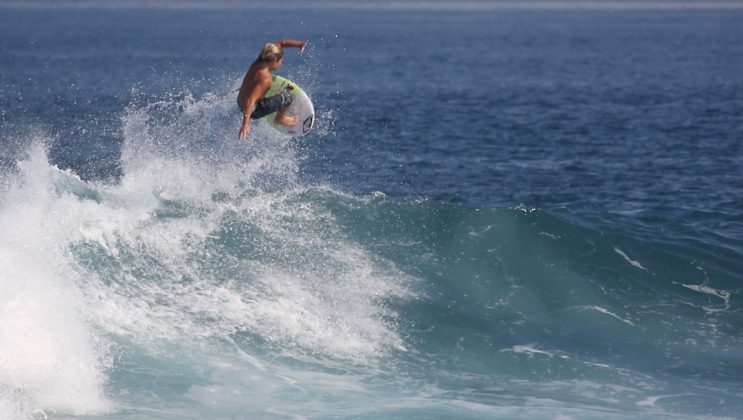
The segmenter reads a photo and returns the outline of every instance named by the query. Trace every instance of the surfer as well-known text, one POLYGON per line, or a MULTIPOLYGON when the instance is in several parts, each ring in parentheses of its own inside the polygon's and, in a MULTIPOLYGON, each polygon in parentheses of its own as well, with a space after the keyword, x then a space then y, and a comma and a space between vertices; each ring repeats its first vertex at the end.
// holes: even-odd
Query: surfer
POLYGON ((271 72, 278 70, 282 66, 283 56, 283 47, 297 47, 302 54, 307 42, 303 42, 292 40, 283 39, 275 43, 269 43, 264 46, 256 60, 252 63, 243 80, 237 99, 238 106, 243 113, 243 120, 238 139, 243 139, 249 133, 250 127, 249 123, 251 119, 258 119, 276 112, 275 122, 282 125, 291 126, 297 122, 298 117, 285 115, 288 108, 293 98, 287 89, 283 89, 275 95, 269 97, 265 96, 272 84, 271 72))

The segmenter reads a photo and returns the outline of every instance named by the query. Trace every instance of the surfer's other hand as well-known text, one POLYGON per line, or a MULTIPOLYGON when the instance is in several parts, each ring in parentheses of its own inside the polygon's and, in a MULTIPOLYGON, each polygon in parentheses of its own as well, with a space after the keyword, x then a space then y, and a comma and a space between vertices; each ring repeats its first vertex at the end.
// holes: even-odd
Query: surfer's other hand
POLYGON ((241 127, 238 138, 240 140, 244 139, 248 134, 250 130, 250 128, 249 124, 246 124, 241 127))

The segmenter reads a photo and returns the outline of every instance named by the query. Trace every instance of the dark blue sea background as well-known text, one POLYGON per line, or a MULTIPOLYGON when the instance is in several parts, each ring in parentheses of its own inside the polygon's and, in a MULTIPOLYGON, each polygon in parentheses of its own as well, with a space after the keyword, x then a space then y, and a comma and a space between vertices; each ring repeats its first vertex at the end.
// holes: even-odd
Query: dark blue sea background
POLYGON ((417 3, 194 6, 112 4, 0 5, 0 419, 234 419, 253 418, 456 419, 737 418, 743 411, 743 7, 740 3, 532 3, 532 7, 483 2, 417 3), (256 121, 247 142, 236 140, 242 116, 235 103, 240 80, 264 43, 283 38, 310 41, 304 55, 289 49, 279 73, 304 87, 317 108, 315 128, 308 135, 291 139, 256 121))

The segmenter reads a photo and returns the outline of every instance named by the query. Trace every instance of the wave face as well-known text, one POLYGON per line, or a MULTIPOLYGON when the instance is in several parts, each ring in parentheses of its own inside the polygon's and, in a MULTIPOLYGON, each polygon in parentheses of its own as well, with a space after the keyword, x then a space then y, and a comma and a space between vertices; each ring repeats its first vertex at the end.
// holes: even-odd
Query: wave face
POLYGON ((634 228, 606 228, 563 210, 550 212, 526 207, 491 209, 425 199, 391 199, 380 192, 360 197, 320 184, 306 185, 298 174, 303 151, 260 124, 250 148, 233 140, 226 120, 232 110, 231 94, 195 98, 186 94, 128 108, 123 120, 122 178, 118 182, 86 181, 49 163, 43 137, 38 134, 3 177, 0 207, 0 273, 4 287, 0 302, 0 418, 68 417, 103 418, 363 417, 370 418, 429 416, 547 418, 563 416, 734 416, 740 412, 741 336, 740 251, 729 243, 699 243, 672 235, 651 237, 634 228))

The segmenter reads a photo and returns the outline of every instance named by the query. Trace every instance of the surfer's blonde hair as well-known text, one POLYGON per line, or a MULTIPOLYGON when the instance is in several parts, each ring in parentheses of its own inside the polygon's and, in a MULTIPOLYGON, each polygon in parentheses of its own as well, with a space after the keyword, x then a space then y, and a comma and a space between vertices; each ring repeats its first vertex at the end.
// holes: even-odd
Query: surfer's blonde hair
POLYGON ((277 45, 273 43, 267 43, 262 49, 260 54, 259 59, 264 62, 270 62, 278 60, 283 58, 283 52, 281 48, 277 45))

